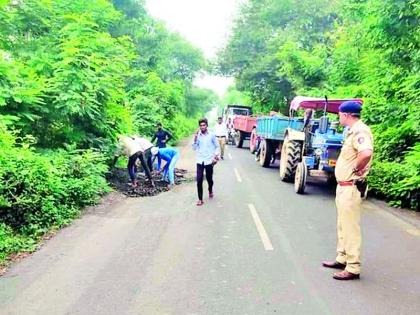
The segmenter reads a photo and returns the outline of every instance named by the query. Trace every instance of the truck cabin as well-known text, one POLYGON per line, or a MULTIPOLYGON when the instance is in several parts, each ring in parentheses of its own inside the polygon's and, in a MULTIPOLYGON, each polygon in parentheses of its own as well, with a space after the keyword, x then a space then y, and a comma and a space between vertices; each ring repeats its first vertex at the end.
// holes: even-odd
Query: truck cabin
POLYGON ((225 110, 225 119, 226 121, 229 117, 230 118, 233 120, 235 116, 243 115, 244 116, 251 116, 252 114, 252 108, 248 106, 238 105, 228 105, 226 109, 225 110))

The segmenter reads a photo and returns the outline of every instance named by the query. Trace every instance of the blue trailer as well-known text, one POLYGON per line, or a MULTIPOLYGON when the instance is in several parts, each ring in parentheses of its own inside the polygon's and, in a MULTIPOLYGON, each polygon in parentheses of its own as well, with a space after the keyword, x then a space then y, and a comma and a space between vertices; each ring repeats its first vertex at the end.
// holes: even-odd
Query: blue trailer
MULTIPOLYGON (((303 126, 303 118, 290 118, 285 116, 275 115, 272 116, 266 116, 258 117, 256 131, 256 136, 260 138, 259 151, 259 157, 260 165, 264 167, 269 167, 279 155, 286 138, 289 142, 295 135, 295 130, 300 130, 303 126)), ((299 139, 303 140, 300 135, 299 134, 299 139)))

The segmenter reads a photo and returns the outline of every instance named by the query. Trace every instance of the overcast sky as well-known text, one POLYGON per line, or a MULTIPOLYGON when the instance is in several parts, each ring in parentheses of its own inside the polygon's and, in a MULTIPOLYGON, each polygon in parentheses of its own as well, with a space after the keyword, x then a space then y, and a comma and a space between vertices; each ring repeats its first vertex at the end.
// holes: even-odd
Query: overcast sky
MULTIPOLYGON (((193 44, 201 49, 207 58, 211 58, 215 57, 217 50, 224 45, 229 34, 234 16, 238 7, 238 3, 244 0, 146 0, 147 7, 151 15, 159 19, 164 21, 170 30, 177 31, 193 44)), ((210 88, 214 90, 221 96, 227 87, 232 84, 233 80, 229 78, 225 78, 210 76, 205 76, 196 79, 195 84, 204 87, 210 88)))

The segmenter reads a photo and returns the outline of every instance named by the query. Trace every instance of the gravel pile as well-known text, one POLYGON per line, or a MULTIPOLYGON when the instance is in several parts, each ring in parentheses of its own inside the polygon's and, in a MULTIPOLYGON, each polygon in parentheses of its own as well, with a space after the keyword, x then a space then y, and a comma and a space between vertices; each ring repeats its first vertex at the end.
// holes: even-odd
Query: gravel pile
MULTIPOLYGON (((131 197, 135 197, 154 196, 166 191, 168 191, 167 187, 168 183, 161 180, 162 176, 161 174, 152 174, 156 187, 152 187, 148 179, 143 173, 139 173, 137 178, 138 182, 138 187, 135 188, 131 187, 129 177, 126 169, 115 168, 108 174, 107 178, 110 183, 111 187, 127 196, 131 197)), ((186 176, 187 171, 183 169, 175 169, 175 184, 178 185, 185 181, 186 181, 185 174, 186 176)))

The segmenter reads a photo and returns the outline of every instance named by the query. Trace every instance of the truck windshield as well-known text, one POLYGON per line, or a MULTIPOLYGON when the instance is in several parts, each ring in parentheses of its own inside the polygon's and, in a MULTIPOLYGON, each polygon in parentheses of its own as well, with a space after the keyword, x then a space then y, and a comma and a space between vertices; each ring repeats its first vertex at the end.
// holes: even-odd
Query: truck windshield
POLYGON ((230 110, 233 115, 249 115, 249 111, 248 109, 234 108, 230 110))

